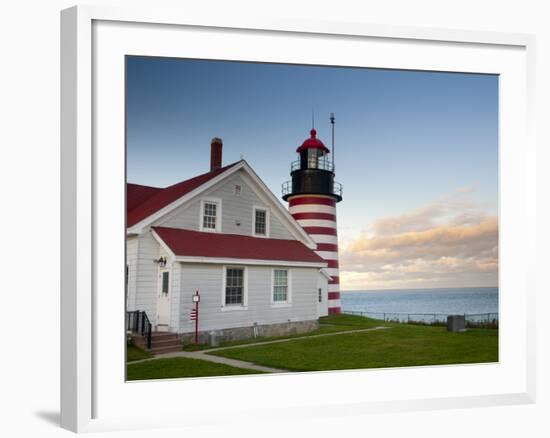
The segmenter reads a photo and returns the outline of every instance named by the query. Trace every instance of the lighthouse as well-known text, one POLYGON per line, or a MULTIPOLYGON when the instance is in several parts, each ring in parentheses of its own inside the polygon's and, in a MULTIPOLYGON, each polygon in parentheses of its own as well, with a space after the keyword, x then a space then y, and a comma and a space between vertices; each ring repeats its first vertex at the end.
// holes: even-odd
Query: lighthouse
POLYGON ((333 151, 332 162, 329 158, 330 151, 317 136, 316 129, 311 129, 309 138, 304 141, 297 149, 298 159, 291 163, 291 180, 283 183, 282 198, 289 203, 289 212, 293 217, 311 237, 317 245, 315 252, 327 262, 330 278, 328 288, 328 314, 337 314, 341 312, 339 280, 338 247, 336 211, 336 204, 342 200, 342 186, 334 180, 335 176, 334 155, 334 117, 331 113, 333 151))

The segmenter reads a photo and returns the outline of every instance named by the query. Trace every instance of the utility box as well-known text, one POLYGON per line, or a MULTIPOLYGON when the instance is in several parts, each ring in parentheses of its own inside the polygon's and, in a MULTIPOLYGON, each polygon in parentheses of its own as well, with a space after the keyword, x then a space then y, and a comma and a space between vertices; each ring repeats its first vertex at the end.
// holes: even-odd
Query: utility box
POLYGON ((220 341, 219 337, 219 333, 216 331, 210 331, 209 334, 209 342, 208 342, 210 346, 215 347, 219 346, 220 341))
POLYGON ((465 331, 465 316, 463 315, 448 315, 447 318, 447 331, 452 332, 460 332, 465 331))

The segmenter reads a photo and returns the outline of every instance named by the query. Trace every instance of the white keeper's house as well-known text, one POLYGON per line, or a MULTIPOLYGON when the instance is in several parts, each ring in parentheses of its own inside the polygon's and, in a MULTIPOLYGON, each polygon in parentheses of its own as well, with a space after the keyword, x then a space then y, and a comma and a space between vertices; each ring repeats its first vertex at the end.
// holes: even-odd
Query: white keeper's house
POLYGON ((219 339, 235 339, 256 336, 271 336, 302 332, 318 328, 318 317, 340 312, 336 223, 336 202, 341 200, 341 188, 334 180, 334 167, 326 155, 330 152, 316 137, 314 129, 310 137, 298 149, 299 159, 291 165, 292 180, 283 185, 283 198, 290 203, 289 211, 267 187, 246 161, 242 160, 222 167, 222 140, 213 138, 210 149, 210 168, 208 172, 165 188, 152 187, 127 183, 127 255, 126 278, 127 330, 141 334, 134 339, 157 353, 180 348, 181 342, 189 342, 194 337, 195 323, 190 317, 195 306, 192 296, 199 292, 199 334, 202 343, 214 335, 219 339))

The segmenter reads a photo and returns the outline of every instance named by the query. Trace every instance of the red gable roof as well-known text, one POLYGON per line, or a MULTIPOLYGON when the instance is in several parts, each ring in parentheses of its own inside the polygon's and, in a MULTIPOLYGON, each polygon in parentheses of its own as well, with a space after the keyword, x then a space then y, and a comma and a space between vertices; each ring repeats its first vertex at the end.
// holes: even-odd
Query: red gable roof
POLYGON ((127 227, 132 226, 170 204, 186 194, 199 187, 238 163, 236 162, 221 168, 203 174, 162 189, 144 186, 139 186, 135 184, 127 184, 127 227))
POLYGON ((127 210, 128 212, 132 210, 153 196, 157 193, 163 189, 159 188, 140 185, 131 183, 127 183, 127 196, 126 200, 127 204, 127 210))
POLYGON ((326 262, 312 250, 299 241, 267 238, 258 238, 249 236, 208 232, 202 232, 162 227, 154 227, 154 230, 176 256, 246 259, 278 261, 324 263, 326 262))

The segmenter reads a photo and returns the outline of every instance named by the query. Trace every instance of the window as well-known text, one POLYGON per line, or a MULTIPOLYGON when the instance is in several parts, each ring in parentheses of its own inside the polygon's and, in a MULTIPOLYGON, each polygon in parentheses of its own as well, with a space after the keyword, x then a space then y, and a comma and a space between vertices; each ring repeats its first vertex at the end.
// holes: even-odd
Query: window
POLYGON ((322 301, 322 290, 320 287, 318 290, 318 302, 321 303, 322 301))
POLYGON ((255 234, 258 235, 266 235, 266 211, 257 209, 255 212, 255 234))
POLYGON ((244 305, 244 268, 226 268, 225 293, 225 304, 229 306, 234 305, 244 305))
POLYGON ((168 271, 164 271, 163 273, 162 271, 162 290, 161 290, 163 295, 168 295, 169 291, 169 273, 168 271))
POLYGON ((261 237, 269 237, 269 212, 266 208, 258 207, 253 207, 253 235, 261 237))
POLYGON ((220 232, 222 228, 222 200, 219 198, 206 198, 201 200, 200 207, 199 230, 201 231, 220 232))
POLYGON ((219 198, 205 198, 201 200, 200 206, 200 210, 199 227, 200 231, 220 232, 222 227, 222 200, 219 198))
POLYGON ((241 185, 235 185, 235 194, 236 196, 240 196, 241 194, 241 185))
POLYGON ((216 229, 217 207, 216 203, 209 202, 205 202, 204 205, 203 224, 203 228, 208 229, 216 229))
POLYGON ((276 303, 284 302, 288 302, 288 271, 277 269, 273 271, 273 302, 276 303))

